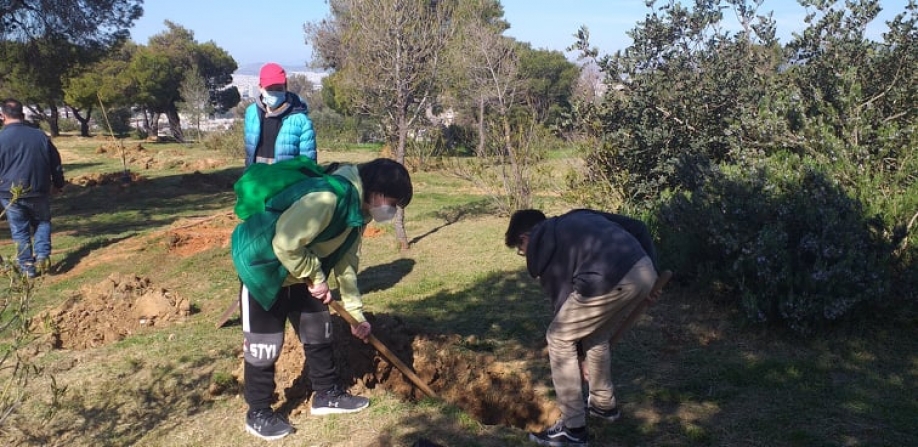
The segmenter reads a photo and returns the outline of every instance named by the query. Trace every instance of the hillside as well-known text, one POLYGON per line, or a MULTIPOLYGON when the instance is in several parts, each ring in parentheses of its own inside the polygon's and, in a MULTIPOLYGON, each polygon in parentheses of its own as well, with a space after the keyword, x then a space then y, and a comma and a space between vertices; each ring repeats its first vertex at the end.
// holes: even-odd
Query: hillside
MULTIPOLYGON (((1 445, 120 446, 234 446, 254 443, 243 429, 244 404, 241 395, 241 329, 237 315, 217 329, 218 318, 236 298, 238 284, 228 253, 229 236, 234 226, 232 185, 242 171, 236 157, 188 145, 138 142, 127 143, 128 177, 122 171, 120 153, 103 141, 66 136, 58 139, 70 184, 54 201, 54 273, 35 283, 33 328, 38 339, 24 354, 44 370, 28 386, 29 401, 0 430, 1 445), (63 387, 47 423, 52 384, 63 387)), ((335 317, 337 359, 348 388, 371 398, 371 409, 359 414, 324 417, 309 415, 310 386, 301 377, 303 354, 290 331, 278 368, 277 407, 288 413, 298 432, 271 445, 410 446, 424 439, 442 446, 527 446, 526 431, 542 428, 556 418, 543 334, 550 315, 537 283, 525 273, 521 258, 501 245, 507 218, 493 213, 483 192, 445 170, 414 171, 415 196, 405 215, 411 250, 399 251, 391 226, 369 226, 364 239, 359 277, 373 332, 432 388, 437 397, 426 397, 381 354, 347 335, 346 323, 335 317)), ((590 420, 592 446, 701 445, 710 446, 917 445, 918 322, 913 315, 891 314, 881 324, 842 328, 820 339, 808 340, 743 325, 731 306, 693 295, 676 277, 659 304, 651 308, 614 349, 613 372, 624 417, 612 424, 590 420)), ((371 148, 335 152, 321 149, 325 161, 361 162, 377 156, 371 148)), ((549 192, 538 199, 550 210, 571 208, 549 192)), ((575 160, 557 158, 546 162, 560 176, 575 160)), ((0 246, 7 257, 12 246, 6 230, 0 232, 0 246)))

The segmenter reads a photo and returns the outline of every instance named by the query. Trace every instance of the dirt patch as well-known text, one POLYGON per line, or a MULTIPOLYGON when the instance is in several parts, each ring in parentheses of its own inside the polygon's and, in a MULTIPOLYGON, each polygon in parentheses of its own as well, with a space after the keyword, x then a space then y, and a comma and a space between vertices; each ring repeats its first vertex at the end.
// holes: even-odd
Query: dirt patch
POLYGON ((115 184, 117 185, 126 186, 132 183, 143 181, 145 177, 133 172, 116 172, 112 173, 96 173, 80 175, 70 179, 68 183, 83 187, 92 187, 115 184))
POLYGON ((366 226, 362 237, 371 238, 378 237, 384 234, 385 230, 381 228, 373 226, 366 226))
POLYGON ((223 159, 217 159, 205 158, 207 159, 202 159, 184 162, 181 166, 181 170, 192 171, 197 171, 208 170, 223 167, 229 165, 229 160, 223 159))
POLYGON ((191 313, 190 302, 170 291, 153 286, 150 280, 130 274, 123 275, 116 273, 96 285, 86 286, 55 308, 42 312, 33 318, 31 324, 33 330, 44 335, 46 343, 54 348, 82 350, 118 341, 129 335, 153 328, 163 328, 181 320, 191 313))
POLYGON ((147 149, 145 148, 139 143, 131 145, 124 145, 117 142, 109 142, 101 145, 95 150, 96 154, 107 154, 114 157, 121 158, 123 154, 125 157, 142 155, 148 153, 147 149))
POLYGON ((197 222, 186 223, 179 227, 167 231, 165 239, 166 248, 171 252, 183 257, 190 256, 215 247, 229 248, 231 234, 238 220, 228 213, 214 217, 206 218, 197 222))
POLYGON ((154 150, 149 150, 139 143, 131 145, 122 145, 118 143, 107 143, 99 146, 96 150, 96 154, 104 154, 114 158, 122 159, 127 166, 135 169, 154 170, 173 169, 185 171, 196 171, 207 170, 226 166, 230 164, 231 160, 216 158, 209 158, 193 160, 188 160, 185 155, 178 153, 174 154, 164 153, 154 150))
POLYGON ((105 154, 110 157, 122 159, 125 164, 132 167, 141 167, 144 169, 153 169, 159 167, 153 155, 143 146, 139 143, 131 145, 125 145, 113 142, 101 145, 96 150, 96 154, 105 154))
MULTIPOLYGON (((464 339, 457 335, 416 334, 397 318, 376 316, 368 312, 367 317, 380 341, 415 371, 418 377, 430 386, 439 398, 466 411, 483 424, 512 426, 529 430, 537 430, 553 422, 560 414, 553 402, 534 388, 532 379, 517 362, 500 362, 494 355, 474 351, 477 341, 464 339)), ((366 395, 386 390, 412 402, 425 397, 390 361, 376 351, 371 345, 363 343, 350 335, 349 325, 342 319, 334 316, 336 360, 340 374, 352 393, 366 395)), ((276 381, 279 393, 278 402, 283 409, 294 414, 309 412, 308 399, 312 392, 305 370, 307 364, 302 347, 292 330, 288 327, 282 352, 276 366, 276 381)), ((233 375, 242 383, 242 361, 233 375)))
MULTIPOLYGON (((177 228, 167 231, 164 243, 169 251, 180 256, 190 256, 215 247, 229 248, 230 240, 232 232, 239 220, 230 214, 226 214, 215 217, 206 218, 199 222, 186 223, 177 228)), ((363 237, 372 238, 385 234, 385 230, 377 227, 369 226, 364 229, 363 237)))

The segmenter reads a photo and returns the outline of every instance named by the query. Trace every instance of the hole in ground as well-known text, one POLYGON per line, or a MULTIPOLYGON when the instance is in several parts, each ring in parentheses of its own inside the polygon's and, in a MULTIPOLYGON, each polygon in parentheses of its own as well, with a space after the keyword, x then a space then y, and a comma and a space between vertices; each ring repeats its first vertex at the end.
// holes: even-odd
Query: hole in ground
MULTIPOLYGON (((366 313, 367 320, 372 324, 375 336, 435 392, 438 398, 461 409, 485 425, 504 425, 534 431, 552 423, 559 415, 554 403, 536 389, 530 376, 517 362, 501 361, 492 354, 473 351, 468 341, 457 335, 416 334, 398 318, 366 313)), ((349 327, 343 319, 333 316, 337 365, 342 379, 353 393, 370 396, 377 392, 387 391, 409 401, 416 401, 425 397, 398 368, 372 347, 351 336, 349 327)), ((296 414, 308 412, 308 399, 313 391, 304 372, 305 364, 302 346, 288 325, 283 351, 276 365, 276 377, 282 410, 296 414)), ((234 375, 242 382, 241 364, 234 375)))

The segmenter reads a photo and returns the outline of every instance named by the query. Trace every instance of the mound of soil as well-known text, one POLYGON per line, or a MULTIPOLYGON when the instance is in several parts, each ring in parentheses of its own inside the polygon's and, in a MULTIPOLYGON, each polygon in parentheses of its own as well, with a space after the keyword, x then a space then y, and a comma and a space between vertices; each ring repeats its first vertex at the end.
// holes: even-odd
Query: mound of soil
POLYGON ((69 180, 69 183, 75 185, 83 187, 91 187, 115 184, 120 185, 125 185, 138 182, 144 180, 143 177, 133 172, 115 172, 113 173, 96 173, 77 176, 69 180))
POLYGON ((146 153, 146 149, 139 143, 132 145, 124 145, 118 142, 109 142, 101 145, 94 151, 98 154, 108 154, 111 156, 120 158, 124 154, 125 156, 142 154, 146 153))
POLYGON ((225 214, 214 218, 209 218, 199 223, 195 222, 170 230, 166 234, 164 242, 169 251, 183 257, 190 256, 215 247, 229 248, 231 235, 235 225, 239 220, 230 214, 225 214))
POLYGON ((364 231, 363 237, 369 238, 373 238, 381 236, 386 233, 384 229, 374 226, 367 226, 364 231))
MULTIPOLYGON (((372 325, 375 336, 404 363, 412 368, 418 377, 432 388, 439 398, 464 410, 481 422, 488 425, 504 425, 533 430, 539 429, 555 421, 560 414, 553 402, 534 388, 532 378, 516 363, 499 361, 493 354, 474 352, 474 341, 470 342, 457 335, 430 335, 418 334, 397 318, 369 313, 365 316, 372 325)), ((426 397, 397 367, 372 347, 351 336, 349 326, 342 318, 333 317, 337 366, 342 378, 353 394, 370 395, 384 389, 410 401, 426 397)), ((309 412, 308 400, 312 392, 306 373, 308 361, 293 331, 288 327, 281 355, 276 365, 276 379, 282 411, 290 411, 294 414, 309 412)), ((241 362, 234 374, 241 384, 243 367, 241 362)))
POLYGON ((38 314, 31 321, 32 328, 45 336, 48 344, 55 348, 82 350, 118 341, 129 335, 150 328, 163 328, 190 315, 191 307, 187 300, 165 289, 154 287, 149 279, 116 273, 97 284, 84 287, 57 307, 38 314))
MULTIPOLYGON (((193 255, 214 247, 229 248, 232 231, 240 221, 229 213, 212 218, 207 218, 199 223, 193 222, 168 231, 165 238, 164 243, 169 251, 183 257, 193 255)), ((385 230, 372 226, 367 226, 364 231, 363 237, 370 238, 379 237, 385 234, 385 230)))
POLYGON ((224 159, 203 159, 188 161, 183 161, 179 167, 181 170, 188 171, 200 171, 218 168, 226 166, 230 164, 230 160, 224 159))

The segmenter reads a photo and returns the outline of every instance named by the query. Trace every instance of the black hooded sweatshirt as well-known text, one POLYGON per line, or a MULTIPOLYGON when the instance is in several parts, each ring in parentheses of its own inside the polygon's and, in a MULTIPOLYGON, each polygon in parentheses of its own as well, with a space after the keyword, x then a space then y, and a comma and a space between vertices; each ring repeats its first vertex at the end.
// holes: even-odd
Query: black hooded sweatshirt
POLYGON ((556 314, 569 296, 575 290, 585 299, 609 293, 641 258, 648 256, 656 264, 656 253, 649 230, 643 222, 625 216, 584 209, 571 211, 563 215, 547 219, 531 230, 526 252, 527 267, 530 275, 539 279, 556 314))

